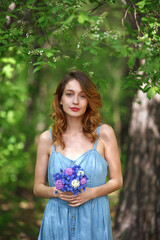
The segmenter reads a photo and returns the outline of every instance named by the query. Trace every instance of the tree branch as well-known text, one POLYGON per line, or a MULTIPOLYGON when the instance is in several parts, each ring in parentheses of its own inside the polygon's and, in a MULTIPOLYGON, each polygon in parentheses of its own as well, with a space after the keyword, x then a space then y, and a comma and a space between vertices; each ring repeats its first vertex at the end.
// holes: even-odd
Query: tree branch
POLYGON ((91 12, 90 15, 92 13, 101 6, 105 4, 105 0, 101 0, 101 1, 98 6, 97 6, 94 8, 87 11, 88 13, 90 11, 91 12))
POLYGON ((140 37, 140 34, 141 30, 138 23, 137 18, 137 14, 135 5, 130 1, 132 0, 128 0, 128 1, 134 10, 134 16, 133 14, 134 18, 138 31, 138 37, 140 37))
POLYGON ((31 7, 26 13, 23 17, 18 23, 15 27, 14 25, 14 28, 12 29, 14 29, 21 24, 24 19, 32 9, 36 1, 37 0, 34 0, 31 7))
POLYGON ((128 11, 131 6, 129 6, 126 11, 123 19, 122 20, 123 34, 123 42, 125 39, 125 33, 124 20, 126 19, 128 12, 128 11))
MULTIPOLYGON (((144 33, 140 28, 139 24, 137 20, 137 14, 135 5, 130 1, 132 0, 128 0, 128 1, 134 10, 134 18, 138 31, 138 37, 140 37, 140 33, 142 33, 144 36, 144 33)), ((154 43, 155 41, 155 40, 149 37, 149 39, 151 39, 154 43)))

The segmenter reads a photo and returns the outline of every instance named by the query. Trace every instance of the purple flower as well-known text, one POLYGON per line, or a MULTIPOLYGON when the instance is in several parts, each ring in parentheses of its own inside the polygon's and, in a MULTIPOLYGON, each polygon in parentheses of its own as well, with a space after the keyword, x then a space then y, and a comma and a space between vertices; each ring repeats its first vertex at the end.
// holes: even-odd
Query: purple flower
POLYGON ((85 177, 83 177, 80 181, 81 184, 84 185, 85 185, 87 181, 85 177))
POLYGON ((55 185, 56 189, 61 190, 64 186, 63 181, 61 180, 57 180, 55 183, 55 185))
POLYGON ((71 176, 73 173, 73 169, 71 168, 66 168, 64 172, 65 174, 71 176))

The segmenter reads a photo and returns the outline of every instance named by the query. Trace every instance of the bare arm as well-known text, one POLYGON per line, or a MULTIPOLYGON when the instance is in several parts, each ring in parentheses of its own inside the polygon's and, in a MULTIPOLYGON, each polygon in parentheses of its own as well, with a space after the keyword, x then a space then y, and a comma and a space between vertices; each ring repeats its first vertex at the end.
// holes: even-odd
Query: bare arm
POLYGON ((37 150, 37 157, 35 171, 35 177, 34 188, 33 190, 35 195, 39 197, 47 198, 51 198, 56 197, 55 192, 55 187, 52 187, 46 186, 46 179, 48 166, 49 154, 49 147, 51 144, 49 133, 49 131, 44 131, 40 136, 38 145, 37 150))
POLYGON ((105 159, 107 160, 108 164, 109 174, 110 178, 108 182, 107 183, 103 185, 98 187, 95 187, 91 190, 93 190, 93 196, 96 197, 104 196, 112 192, 117 190, 122 187, 123 183, 122 173, 118 147, 116 138, 113 130, 110 126, 106 125, 101 126, 103 127, 101 136, 104 143, 105 149, 105 159))

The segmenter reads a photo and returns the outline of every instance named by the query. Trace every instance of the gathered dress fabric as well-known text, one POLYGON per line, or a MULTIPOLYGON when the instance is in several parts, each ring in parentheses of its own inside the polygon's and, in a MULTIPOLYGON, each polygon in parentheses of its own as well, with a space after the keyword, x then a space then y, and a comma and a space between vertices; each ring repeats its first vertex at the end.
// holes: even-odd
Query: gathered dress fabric
MULTIPOLYGON (((44 213, 39 234, 38 240, 83 240, 81 239, 90 240, 112 240, 112 234, 110 214, 108 195, 99 197, 88 201, 81 205, 77 207, 72 207, 68 205, 68 202, 63 200, 59 198, 52 198, 48 200, 44 213)), ((52 152, 49 158, 48 171, 48 178, 49 186, 53 187, 54 186, 53 174, 60 172, 60 169, 64 169, 75 165, 80 165, 89 179, 87 182, 87 187, 96 187, 105 184, 108 170, 108 166, 107 162, 96 149, 97 144, 97 140, 96 140, 92 149, 86 152, 79 157, 75 160, 72 160, 61 154, 55 151, 53 144, 52 147, 52 152)), ((99 134, 100 125, 97 129, 97 135, 99 134)), ((51 133, 51 129, 49 129, 50 135, 52 141, 51 133)))

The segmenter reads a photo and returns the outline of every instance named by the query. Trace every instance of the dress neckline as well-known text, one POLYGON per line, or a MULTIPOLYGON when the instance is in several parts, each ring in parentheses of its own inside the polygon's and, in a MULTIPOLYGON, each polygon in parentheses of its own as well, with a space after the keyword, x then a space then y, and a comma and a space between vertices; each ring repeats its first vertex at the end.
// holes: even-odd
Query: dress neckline
POLYGON ((50 157, 48 158, 51 158, 51 155, 54 154, 60 155, 62 157, 68 161, 73 162, 71 163, 76 162, 79 160, 84 156, 92 151, 95 151, 101 158, 105 163, 108 167, 108 164, 106 160, 97 150, 98 149, 93 148, 87 151, 81 155, 75 160, 73 160, 60 153, 55 151, 51 153, 50 157))
MULTIPOLYGON (((90 152, 94 150, 94 151, 98 153, 98 155, 106 162, 107 166, 108 164, 104 157, 96 150, 98 137, 99 132, 100 128, 100 126, 103 124, 100 124, 97 128, 97 137, 95 142, 92 148, 82 154, 76 159, 74 160, 69 158, 61 153, 57 152, 53 144, 52 145, 52 152, 50 156, 51 156, 53 152, 57 154, 70 161, 75 162, 82 158, 83 156, 90 152)), ((51 140, 52 142, 52 138, 51 129, 49 129, 49 132, 51 140)))
POLYGON ((93 148, 89 150, 80 155, 79 157, 74 160, 74 159, 69 158, 66 156, 60 153, 55 150, 55 153, 60 155, 65 158, 71 161, 75 162, 85 155, 86 154, 93 150, 96 150, 93 148))

